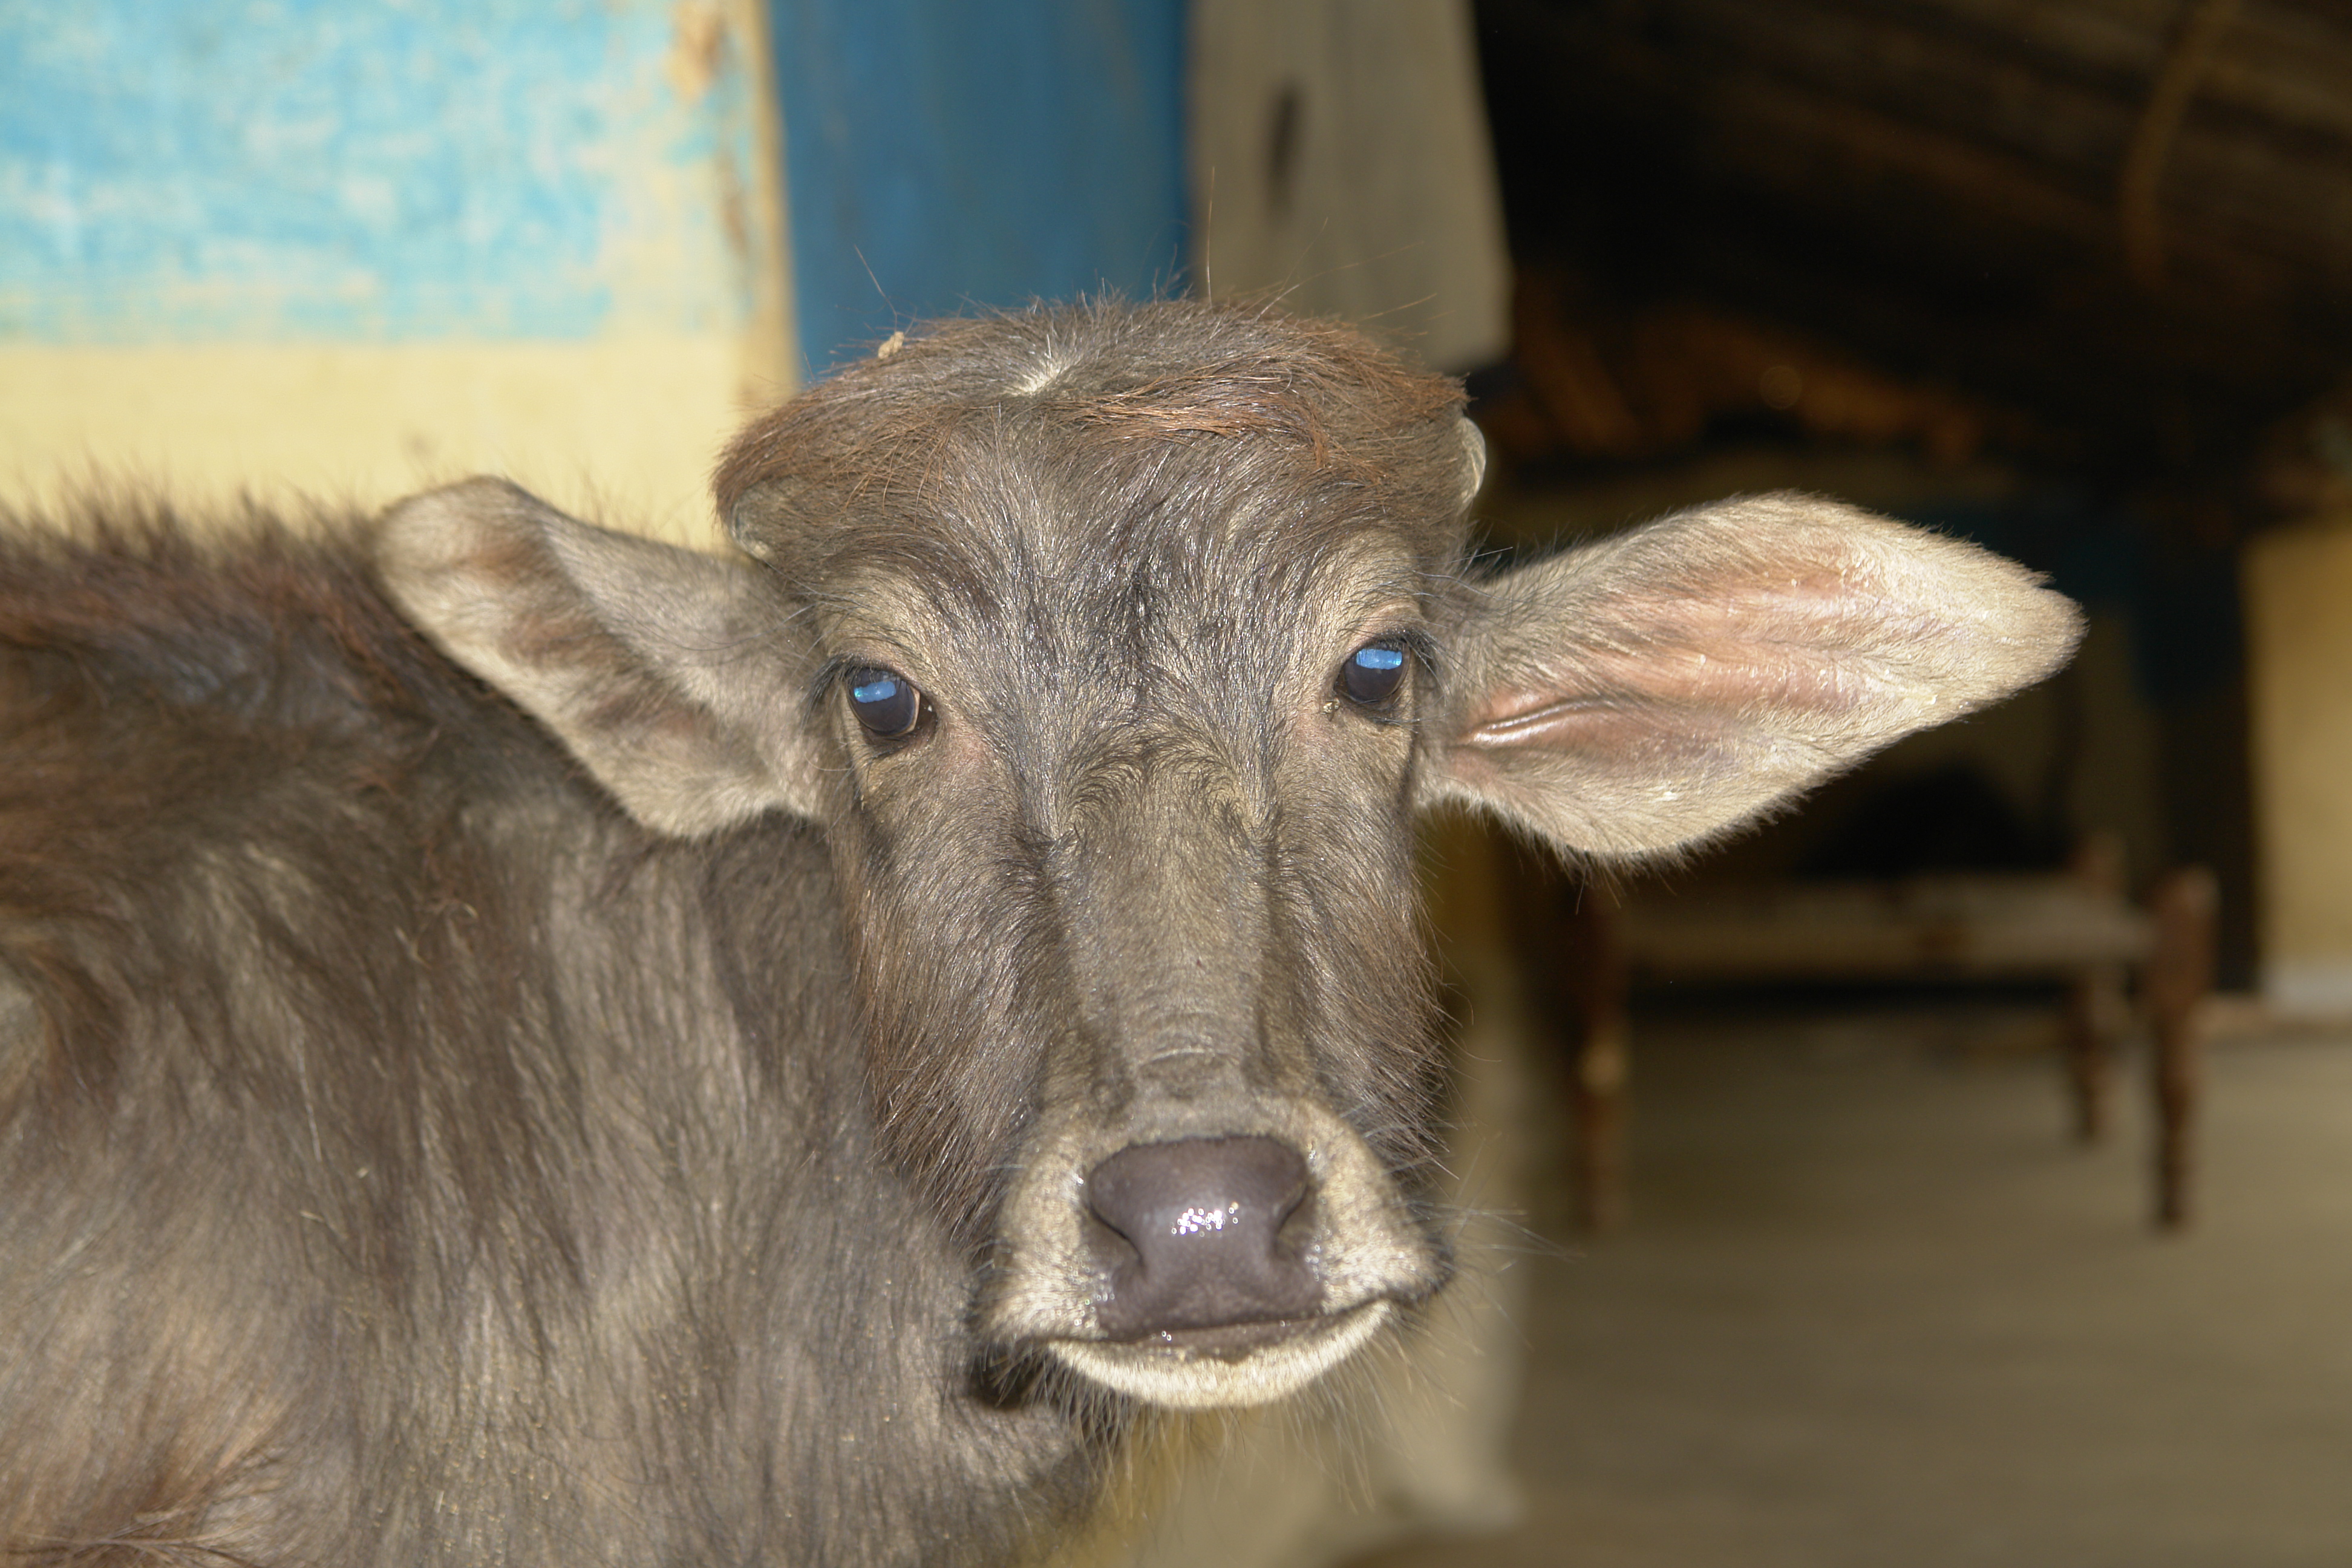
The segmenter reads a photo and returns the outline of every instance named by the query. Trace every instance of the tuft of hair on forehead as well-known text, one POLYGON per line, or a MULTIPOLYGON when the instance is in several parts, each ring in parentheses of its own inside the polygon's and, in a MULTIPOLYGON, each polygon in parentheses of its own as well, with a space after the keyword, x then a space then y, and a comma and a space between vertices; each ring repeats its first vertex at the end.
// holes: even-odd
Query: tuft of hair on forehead
POLYGON ((756 555, 771 554, 779 531, 826 527, 845 511, 917 510, 957 481, 965 454, 1017 428, 1076 466, 1146 459, 1150 449, 1231 443, 1267 451, 1315 481, 1387 491, 1383 509, 1451 521, 1467 500, 1459 382, 1410 366, 1349 326, 1285 316, 1266 306, 1176 300, 1135 304, 1108 299, 927 324, 883 353, 849 364, 747 427, 723 454, 713 483, 719 511, 739 543, 756 555))

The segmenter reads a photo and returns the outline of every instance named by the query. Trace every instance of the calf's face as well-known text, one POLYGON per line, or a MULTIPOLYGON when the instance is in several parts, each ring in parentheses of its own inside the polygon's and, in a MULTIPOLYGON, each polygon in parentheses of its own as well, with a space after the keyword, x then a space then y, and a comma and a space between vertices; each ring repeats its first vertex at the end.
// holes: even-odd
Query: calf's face
MULTIPOLYGON (((1240 493, 1216 471, 1231 456, 1204 442, 1162 452, 1139 484, 1129 450, 1027 452, 995 422, 927 493, 916 548, 876 560, 779 505, 738 504, 739 526, 787 583, 825 584, 804 602, 826 668, 816 713, 833 770, 824 816, 850 909, 878 1114, 898 1152, 950 1213, 987 1227, 994 1243, 978 1326, 993 1343, 1037 1343, 1112 1386, 1168 1402, 1221 1404, 1279 1394, 1325 1366, 1444 1278, 1442 1251, 1391 1175, 1424 1160, 1433 1030, 1412 889, 1412 780, 1427 657, 1452 580, 1455 495, 1439 518, 1393 521, 1304 474, 1271 474, 1240 493)), ((1449 431, 1465 488, 1471 448, 1449 431)))
POLYGON ((1911 729, 1959 715, 2056 668, 2076 635, 2073 610, 2009 563, 1823 501, 1777 496, 1697 512, 1485 582, 1465 576, 1462 533, 1483 450, 1448 384, 1407 371, 1340 330, 1170 303, 954 323, 834 379, 748 430, 721 467, 719 503, 750 563, 701 558, 586 527, 501 484, 480 480, 411 500, 386 520, 380 553, 390 591, 428 635, 545 721, 648 828, 701 836, 772 810, 813 817, 827 833, 856 961, 870 1100, 889 1155, 975 1258, 971 1321, 982 1349, 1042 1349, 1093 1382, 1169 1406, 1257 1404, 1308 1383, 1445 1280, 1444 1245, 1415 1201, 1433 1126, 1434 1011, 1412 887, 1412 815, 1446 800, 1489 808, 1574 854, 1653 856, 1710 837, 1911 729))

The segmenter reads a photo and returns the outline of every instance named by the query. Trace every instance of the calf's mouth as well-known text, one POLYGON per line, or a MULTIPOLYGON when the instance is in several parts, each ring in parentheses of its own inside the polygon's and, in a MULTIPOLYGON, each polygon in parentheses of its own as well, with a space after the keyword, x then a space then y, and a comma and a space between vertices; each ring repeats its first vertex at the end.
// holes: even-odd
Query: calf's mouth
POLYGON ((1170 1331, 1149 1341, 1053 1340, 1045 1347, 1066 1366, 1106 1386, 1148 1403, 1181 1409, 1228 1408, 1271 1403, 1304 1388, 1355 1353, 1373 1337, 1395 1309, 1391 1301, 1378 1299, 1337 1314, 1200 1331, 1170 1331))
POLYGON ((1042 1137, 1004 1208, 999 1267, 983 1292, 978 1321, 985 1339, 1034 1347, 1093 1383, 1147 1403, 1187 1410, 1267 1404, 1298 1391, 1355 1354, 1399 1313, 1443 1284, 1448 1261, 1369 1148, 1340 1119, 1310 1106, 1288 1106, 1245 1131, 1149 1137, 1090 1159, 1097 1141, 1073 1128, 1042 1137))

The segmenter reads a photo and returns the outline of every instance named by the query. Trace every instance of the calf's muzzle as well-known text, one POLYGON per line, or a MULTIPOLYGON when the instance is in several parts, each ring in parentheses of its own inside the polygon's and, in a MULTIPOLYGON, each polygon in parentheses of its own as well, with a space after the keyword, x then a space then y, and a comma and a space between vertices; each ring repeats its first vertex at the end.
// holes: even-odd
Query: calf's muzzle
POLYGON ((1240 1330, 1311 1315, 1320 1307, 1322 1290, 1289 1224, 1308 1202, 1309 1180, 1305 1159, 1283 1142, 1264 1136, 1231 1136, 1134 1144, 1103 1160, 1086 1177, 1091 1249, 1103 1260, 1106 1292, 1096 1300, 1097 1321, 1110 1340, 1202 1338, 1202 1331, 1240 1330))

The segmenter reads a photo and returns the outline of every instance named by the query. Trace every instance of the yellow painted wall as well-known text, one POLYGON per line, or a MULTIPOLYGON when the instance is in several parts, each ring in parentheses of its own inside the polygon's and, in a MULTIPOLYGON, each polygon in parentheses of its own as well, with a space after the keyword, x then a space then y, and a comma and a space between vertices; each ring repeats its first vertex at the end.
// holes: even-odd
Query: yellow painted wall
MULTIPOLYGON (((791 394, 797 363, 772 47, 763 0, 612 0, 583 19, 507 6, 478 27, 460 3, 356 15, 331 27, 311 10, 212 13, 190 0, 149 13, 102 5, 89 37, 28 12, 5 37, 60 119, 68 177, 0 228, 16 258, 0 268, 0 505, 39 510, 109 489, 159 491, 193 513, 247 494, 300 511, 303 499, 372 509, 419 489, 478 473, 500 474, 594 520, 702 546, 718 541, 706 486, 717 453, 747 415, 791 394), (145 272, 108 271, 108 244, 144 258, 145 272), (383 120, 387 101, 418 117, 411 136, 383 120), (147 76, 115 58, 152 43, 147 76), (109 140, 110 110, 141 134, 109 140), (282 147, 313 133, 327 138, 307 155, 282 147), (350 124, 317 111, 321 100, 344 103, 350 124)), ((0 145, 0 176, 34 167, 39 149, 0 145)))
POLYGON ((2250 546, 2245 570, 2255 810, 2262 898, 2260 913, 2264 992, 2274 1004, 2293 1010, 2352 1011, 2352 517, 2266 533, 2250 546))
POLYGON ((481 472, 507 475, 568 510, 676 541, 709 546, 716 536, 706 487, 715 455, 748 411, 787 394, 774 358, 735 336, 643 335, 570 342, 83 345, 0 343, 0 500, 41 509, 97 485, 152 487, 193 510, 249 493, 281 505, 305 496, 372 508, 427 486, 481 472))

